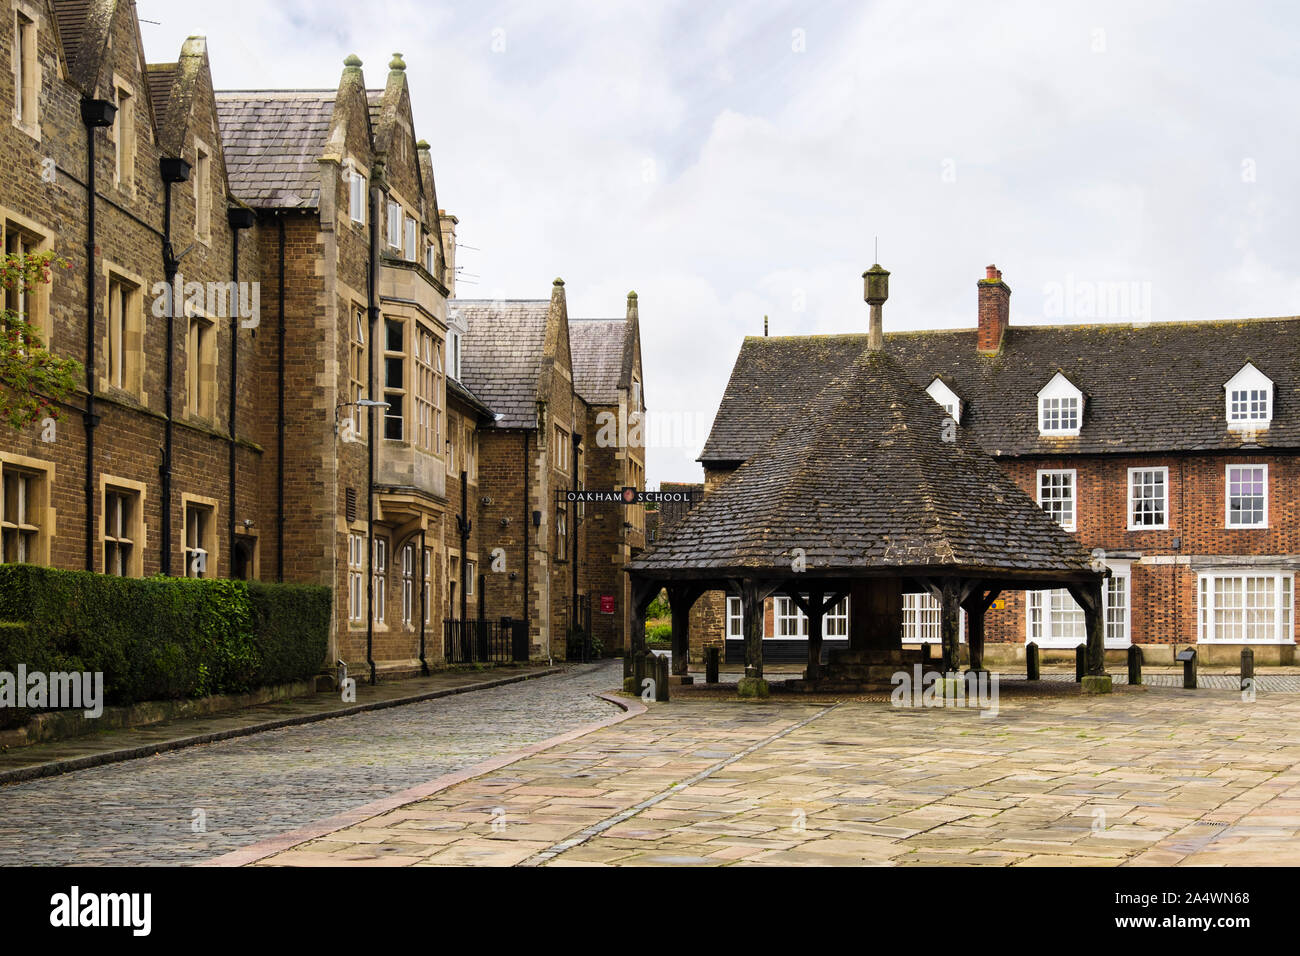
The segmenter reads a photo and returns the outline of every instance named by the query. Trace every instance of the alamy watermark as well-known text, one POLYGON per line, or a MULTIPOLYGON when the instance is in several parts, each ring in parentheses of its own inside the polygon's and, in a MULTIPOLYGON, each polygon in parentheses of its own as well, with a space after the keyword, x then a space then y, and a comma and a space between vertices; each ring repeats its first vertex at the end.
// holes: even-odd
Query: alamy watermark
POLYGON ((171 285, 165 281, 156 282, 150 291, 153 296, 152 315, 159 318, 178 314, 177 305, 183 305, 187 314, 200 314, 213 318, 227 318, 240 321, 241 328, 256 329, 260 323, 260 282, 209 282, 187 281, 179 272, 171 285))
POLYGON ((1064 282, 1047 282, 1044 287, 1044 315, 1048 318, 1089 319, 1124 319, 1136 322, 1150 321, 1152 308, 1152 283, 1139 281, 1100 281, 1078 280, 1071 274, 1066 274, 1064 282))
POLYGON ((943 674, 937 671, 922 672, 922 664, 913 665, 912 672, 900 671, 891 675, 891 682, 894 686, 891 696, 891 704, 896 707, 934 707, 979 708, 981 718, 997 717, 1000 676, 986 671, 972 672, 965 676, 955 673, 943 674))
POLYGON ((16 672, 0 671, 0 708, 39 709, 82 709, 84 716, 92 719, 100 717, 103 711, 103 672, 59 672, 27 671, 26 665, 19 664, 16 672))

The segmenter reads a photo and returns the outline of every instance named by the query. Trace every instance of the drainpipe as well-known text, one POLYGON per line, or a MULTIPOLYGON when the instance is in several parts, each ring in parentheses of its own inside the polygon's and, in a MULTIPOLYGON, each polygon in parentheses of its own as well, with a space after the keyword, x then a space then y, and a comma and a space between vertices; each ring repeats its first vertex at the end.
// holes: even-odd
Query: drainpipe
POLYGON ((87 571, 94 571, 96 549, 94 464, 95 460, 95 429, 100 422, 96 410, 96 388, 94 379, 96 368, 95 333, 96 329, 95 314, 96 259, 95 250, 96 221, 95 164, 95 128, 112 125, 117 107, 109 101, 86 98, 81 101, 81 116, 86 129, 87 147, 87 192, 88 196, 86 254, 86 307, 87 321, 85 370, 87 395, 83 420, 86 438, 85 493, 85 566, 87 571))
POLYGON ((467 472, 461 471, 461 513, 457 519, 460 541, 461 559, 460 563, 462 580, 460 592, 461 604, 461 622, 468 620, 467 613, 467 598, 466 585, 468 581, 467 561, 468 545, 472 523, 468 516, 468 498, 467 491, 468 477, 467 472))
POLYGON ((231 302, 232 310, 230 332, 230 345, 231 363, 229 397, 229 449, 228 472, 229 495, 228 516, 229 558, 232 571, 235 565, 236 537, 235 510, 236 506, 236 420, 238 377, 238 333, 242 311, 239 307, 239 239, 241 230, 252 227, 254 219, 252 210, 242 207, 235 207, 228 210, 228 222, 232 231, 232 282, 236 292, 231 302))
POLYGON ((179 297, 175 282, 179 267, 179 259, 175 256, 171 241, 171 188, 174 183, 189 181, 190 164, 181 157, 161 157, 160 162, 160 174, 164 184, 164 225, 162 241, 162 250, 166 283, 167 321, 165 374, 165 427, 163 457, 161 468, 162 497, 161 504, 161 573, 168 576, 172 574, 172 459, 174 435, 174 368, 176 301, 179 297))
MULTIPOLYGON (((575 629, 578 616, 579 561, 578 542, 578 505, 575 503, 570 510, 569 518, 571 534, 570 558, 572 577, 572 587, 570 625, 571 635, 575 629)), ((578 491, 578 453, 581 442, 580 436, 576 433, 572 436, 571 463, 572 471, 570 488, 574 491, 578 491)), ((587 662, 587 640, 584 636, 582 661, 587 662)), ((569 654, 566 640, 566 656, 569 654)))
MULTIPOLYGON (((367 536, 368 544, 367 567, 370 572, 367 576, 367 591, 368 595, 366 651, 371 685, 377 682, 376 666, 373 658, 374 588, 373 558, 374 554, 374 488, 375 448, 379 435, 374 419, 375 405, 369 408, 370 435, 367 444, 367 536)), ((373 401, 375 384, 375 353, 379 313, 376 299, 377 257, 377 225, 379 189, 374 185, 372 177, 369 193, 368 255, 367 270, 367 311, 370 329, 370 349, 368 356, 367 397, 373 401)))
POLYGON ((428 614, 428 593, 425 584, 428 571, 425 547, 426 543, 425 529, 421 527, 420 536, 420 591, 421 595, 420 608, 420 647, 419 656, 422 676, 428 676, 430 672, 426 658, 426 634, 428 614))
POLYGON ((523 618, 529 631, 531 630, 529 590, 529 575, 530 557, 529 546, 530 538, 529 529, 531 520, 528 497, 529 467, 530 439, 530 431, 524 429, 522 501, 523 505, 523 618))
POLYGON ((285 410, 285 349, 286 335, 285 292, 286 237, 283 210, 277 210, 278 238, 278 292, 277 397, 278 410, 277 425, 277 582, 284 582, 285 529, 285 429, 286 425, 285 410))

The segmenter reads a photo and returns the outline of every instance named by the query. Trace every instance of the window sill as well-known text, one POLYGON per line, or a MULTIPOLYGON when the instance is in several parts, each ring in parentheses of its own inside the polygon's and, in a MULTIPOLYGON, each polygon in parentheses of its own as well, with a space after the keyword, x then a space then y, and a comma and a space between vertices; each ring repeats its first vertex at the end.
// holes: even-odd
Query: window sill
POLYGON ((1139 526, 1129 525, 1126 530, 1129 532, 1164 531, 1170 530, 1167 523, 1160 525, 1147 525, 1139 526))

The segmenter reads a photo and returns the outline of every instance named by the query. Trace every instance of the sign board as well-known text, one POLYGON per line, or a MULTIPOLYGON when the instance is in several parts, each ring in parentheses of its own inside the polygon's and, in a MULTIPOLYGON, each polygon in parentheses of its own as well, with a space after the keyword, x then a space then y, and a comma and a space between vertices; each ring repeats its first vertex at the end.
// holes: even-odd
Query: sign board
POLYGON ((557 489, 556 494, 557 503, 573 502, 578 503, 611 503, 627 505, 653 503, 689 503, 694 500, 690 491, 672 492, 641 491, 631 487, 624 487, 617 490, 573 490, 557 489))
POLYGON ((607 614, 611 614, 615 613, 615 600, 614 595, 601 594, 600 597, 600 613, 607 614))
POLYGON ((991 608, 995 610, 1001 610, 1006 608, 1006 600, 1002 598, 998 598, 992 603, 991 608))

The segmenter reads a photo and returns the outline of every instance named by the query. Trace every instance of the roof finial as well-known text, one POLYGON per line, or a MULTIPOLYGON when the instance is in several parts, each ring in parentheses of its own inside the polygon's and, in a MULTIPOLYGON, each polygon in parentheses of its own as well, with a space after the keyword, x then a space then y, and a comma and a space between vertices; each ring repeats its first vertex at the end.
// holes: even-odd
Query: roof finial
POLYGON ((402 53, 394 53, 389 65, 391 71, 404 71, 406 66, 402 58, 402 53))
POLYGON ((769 331, 769 325, 768 316, 764 314, 764 337, 768 337, 769 331))
POLYGON ((344 63, 345 67, 349 69, 360 69, 363 64, 362 60, 355 54, 350 54, 345 58, 344 63))

